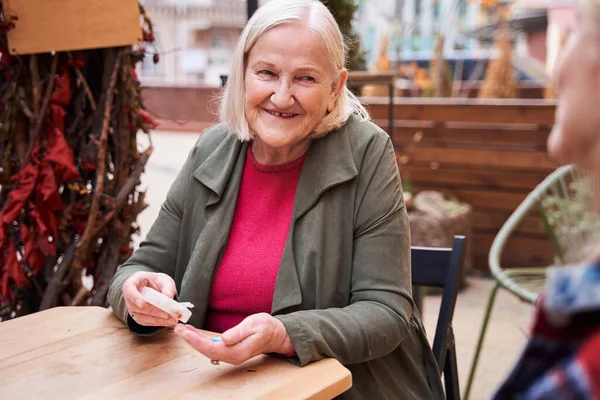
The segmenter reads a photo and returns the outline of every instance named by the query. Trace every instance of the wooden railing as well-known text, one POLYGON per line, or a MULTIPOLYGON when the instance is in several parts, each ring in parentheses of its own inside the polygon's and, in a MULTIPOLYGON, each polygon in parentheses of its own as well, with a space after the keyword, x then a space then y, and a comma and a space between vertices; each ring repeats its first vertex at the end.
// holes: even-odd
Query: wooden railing
MULTIPOLYGON (((546 151, 546 141, 554 121, 555 103, 532 100, 485 101, 462 99, 414 99, 396 98, 394 106, 394 130, 391 135, 395 146, 402 178, 410 181, 416 191, 430 189, 449 193, 473 206, 471 251, 474 267, 487 271, 487 256, 493 240, 500 227, 531 190, 558 166, 548 158, 546 151)), ((546 265, 552 261, 552 247, 543 232, 539 218, 532 212, 509 241, 504 253, 503 266, 533 266, 546 265)), ((368 105, 372 118, 384 129, 388 130, 388 104, 385 98, 367 98, 363 101, 368 105)))

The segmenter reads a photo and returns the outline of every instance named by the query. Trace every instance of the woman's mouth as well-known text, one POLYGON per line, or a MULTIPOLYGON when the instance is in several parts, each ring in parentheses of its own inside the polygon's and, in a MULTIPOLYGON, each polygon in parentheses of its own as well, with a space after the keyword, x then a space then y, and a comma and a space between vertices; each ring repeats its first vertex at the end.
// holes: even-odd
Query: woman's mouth
POLYGON ((298 115, 299 114, 291 113, 283 113, 265 109, 266 112, 271 115, 280 118, 291 118, 298 115))

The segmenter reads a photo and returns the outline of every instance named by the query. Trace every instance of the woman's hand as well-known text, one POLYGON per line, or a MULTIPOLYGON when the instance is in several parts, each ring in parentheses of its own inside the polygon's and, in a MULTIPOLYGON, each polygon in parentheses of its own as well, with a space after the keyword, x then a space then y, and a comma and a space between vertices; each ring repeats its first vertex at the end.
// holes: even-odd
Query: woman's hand
POLYGON ((174 330, 193 348, 212 360, 218 360, 231 364, 238 365, 259 354, 268 353, 291 354, 294 350, 291 341, 282 322, 266 313, 260 313, 249 316, 238 325, 223 333, 221 337, 222 342, 213 342, 210 336, 204 335, 190 325, 178 324, 174 330))
POLYGON ((174 280, 168 275, 161 273, 140 272, 135 273, 125 281, 122 290, 123 296, 129 313, 134 320, 139 324, 145 326, 158 326, 165 327, 177 325, 178 321, 177 318, 146 302, 142 297, 140 293, 143 287, 149 287, 154 289, 171 298, 174 298, 176 294, 176 286, 174 280))

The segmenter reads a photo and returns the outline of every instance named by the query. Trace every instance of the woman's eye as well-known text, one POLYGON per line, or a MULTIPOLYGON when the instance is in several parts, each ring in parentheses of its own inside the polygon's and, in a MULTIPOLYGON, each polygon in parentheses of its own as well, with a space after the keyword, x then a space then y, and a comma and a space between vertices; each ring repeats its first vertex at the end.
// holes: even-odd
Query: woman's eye
POLYGON ((274 76, 273 72, 272 72, 268 70, 260 70, 258 73, 259 75, 274 76))
POLYGON ((311 82, 315 82, 315 79, 313 77, 309 76, 301 76, 299 79, 303 81, 311 82))

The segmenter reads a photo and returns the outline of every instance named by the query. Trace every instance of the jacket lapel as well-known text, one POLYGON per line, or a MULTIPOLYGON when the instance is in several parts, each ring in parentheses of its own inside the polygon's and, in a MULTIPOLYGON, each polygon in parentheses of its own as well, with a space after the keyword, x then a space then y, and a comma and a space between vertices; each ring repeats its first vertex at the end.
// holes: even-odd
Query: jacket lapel
POLYGON ((204 210, 206 225, 196 240, 190 258, 183 281, 186 287, 185 291, 193 297, 192 303, 196 304, 196 310, 190 323, 196 326, 203 326, 210 295, 210 290, 215 272, 227 242, 236 204, 245 161, 245 156, 248 143, 243 143, 232 136, 228 136, 217 148, 196 170, 192 176, 211 191, 210 195, 204 210))
POLYGON ((345 125, 343 127, 313 142, 306 156, 296 192, 292 222, 290 228, 278 274, 273 300, 272 313, 274 315, 288 308, 302 304, 302 292, 298 276, 298 268, 303 268, 295 264, 294 249, 294 242, 300 245, 311 238, 310 232, 302 232, 295 229, 295 221, 307 212, 318 200, 325 191, 342 183, 355 178, 358 173, 348 139, 348 135, 345 125))
POLYGON ((296 193, 296 198, 294 208, 294 220, 302 216, 316 202, 323 192, 330 188, 354 178, 358 173, 350 146, 346 126, 340 128, 313 142, 306 157, 296 193))
MULTIPOLYGON (((237 164, 238 159, 240 154, 245 155, 248 144, 247 142, 243 143, 238 140, 232 135, 228 135, 212 154, 197 168, 193 175, 196 179, 213 192, 206 206, 211 206, 219 201, 232 177, 232 173, 237 164)), ((238 171, 241 178, 241 170, 238 171)))

